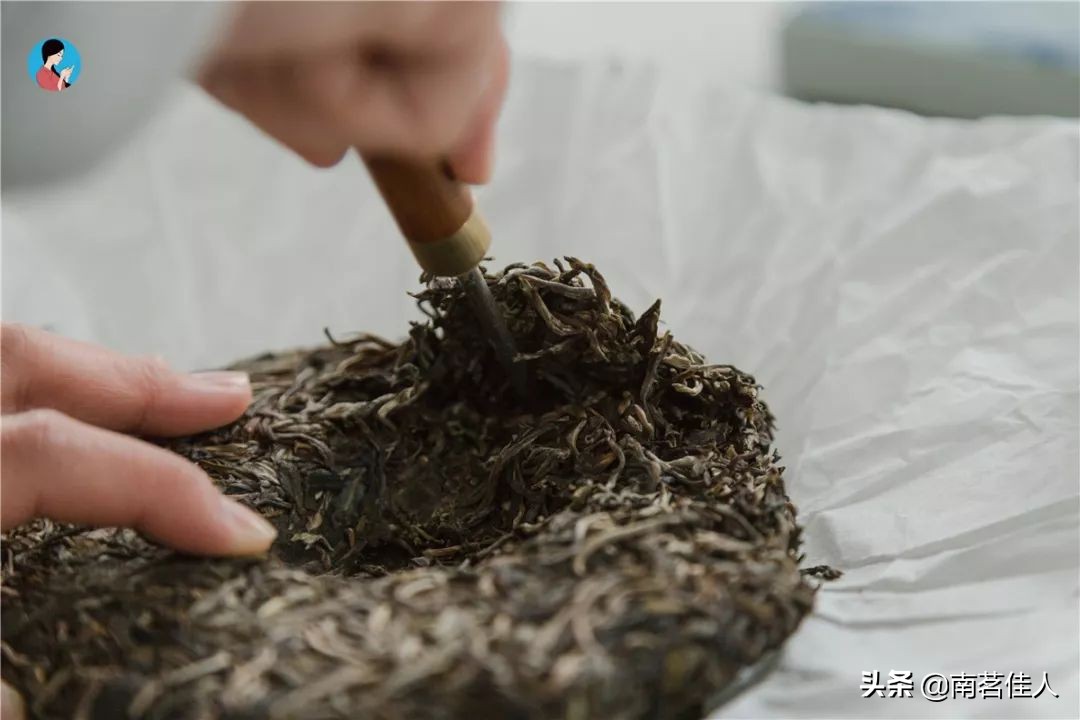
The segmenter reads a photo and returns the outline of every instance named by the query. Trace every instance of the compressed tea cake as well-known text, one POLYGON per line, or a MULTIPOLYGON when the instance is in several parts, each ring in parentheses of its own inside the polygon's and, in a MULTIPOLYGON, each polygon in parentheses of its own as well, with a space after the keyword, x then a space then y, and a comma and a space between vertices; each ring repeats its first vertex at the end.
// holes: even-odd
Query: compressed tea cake
POLYGON ((221 560, 180 556, 127 531, 78 529, 42 521, 10 533, 4 541, 3 672, 40 718, 669 718, 702 716, 717 693, 789 636, 812 607, 816 586, 798 566, 799 530, 772 444, 773 420, 752 377, 731 366, 714 364, 659 330, 659 301, 637 318, 613 296, 595 268, 570 257, 564 263, 511 266, 487 280, 514 334, 532 384, 528 401, 517 399, 455 285, 433 281, 417 298, 427 317, 400 345, 369 336, 333 339, 326 347, 267 355, 236 365, 251 372, 256 399, 243 418, 223 429, 168 444, 203 467, 222 488, 273 521, 281 533, 269 559, 221 560))

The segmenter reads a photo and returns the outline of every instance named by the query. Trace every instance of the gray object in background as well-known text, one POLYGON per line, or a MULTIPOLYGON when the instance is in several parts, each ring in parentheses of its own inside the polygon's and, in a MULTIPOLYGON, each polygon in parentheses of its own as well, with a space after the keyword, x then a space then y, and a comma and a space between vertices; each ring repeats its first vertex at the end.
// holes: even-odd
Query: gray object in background
POLYGON ((881 105, 906 109, 924 114, 963 117, 994 115, 1051 115, 1069 117, 1080 115, 1080 4, 1052 2, 891 2, 829 3, 811 6, 785 25, 782 47, 782 72, 787 93, 800 99, 881 105))
POLYGON ((122 144, 150 118, 177 78, 185 76, 198 57, 208 48, 232 11, 228 2, 18 2, 5 0, 0 7, 2 34, 2 126, 3 163, 0 179, 5 191, 35 185, 50 184, 85 173, 122 144), (78 47, 84 67, 77 81, 62 96, 41 91, 28 71, 27 55, 36 44, 49 37, 63 37, 78 47))

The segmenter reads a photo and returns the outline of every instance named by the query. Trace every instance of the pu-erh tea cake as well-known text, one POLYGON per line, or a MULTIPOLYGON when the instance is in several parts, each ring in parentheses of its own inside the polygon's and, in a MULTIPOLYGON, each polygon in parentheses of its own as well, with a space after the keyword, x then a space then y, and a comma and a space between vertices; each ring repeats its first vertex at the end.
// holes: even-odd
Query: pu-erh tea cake
POLYGON ((811 609, 817 584, 799 566, 799 530, 772 444, 773 420, 753 377, 729 365, 714 364, 659 329, 660 302, 636 316, 614 297, 592 265, 570 258, 554 264, 514 265, 487 278, 529 372, 529 396, 517 398, 457 285, 433 280, 416 297, 426 316, 399 345, 372 336, 332 337, 325 347, 263 356, 235 365, 251 373, 255 400, 241 420, 214 432, 167 443, 205 469, 221 488, 271 519, 281 533, 268 559, 196 559, 163 549, 126 530, 92 530, 37 521, 3 539, 3 678, 23 693, 34 718, 230 719, 412 718, 699 718, 740 673, 780 646, 811 609))

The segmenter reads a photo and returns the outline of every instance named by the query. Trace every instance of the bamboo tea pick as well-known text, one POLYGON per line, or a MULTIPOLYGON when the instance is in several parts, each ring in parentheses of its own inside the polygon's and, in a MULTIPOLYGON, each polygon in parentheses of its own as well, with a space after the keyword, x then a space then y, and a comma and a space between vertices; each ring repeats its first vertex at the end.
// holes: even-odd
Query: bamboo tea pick
POLYGON ((515 361, 516 350, 513 338, 478 266, 490 247, 491 239, 490 231, 476 207, 468 187, 454 179, 445 164, 423 162, 395 157, 365 157, 365 164, 421 268, 432 276, 457 277, 465 291, 474 312, 518 396, 527 397, 526 375, 523 365, 515 361))

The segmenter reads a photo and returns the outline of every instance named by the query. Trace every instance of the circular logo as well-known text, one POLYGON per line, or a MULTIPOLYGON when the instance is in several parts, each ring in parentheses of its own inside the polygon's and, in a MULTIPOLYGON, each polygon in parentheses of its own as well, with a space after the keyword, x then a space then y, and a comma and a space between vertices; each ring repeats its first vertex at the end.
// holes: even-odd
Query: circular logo
POLYGON ((30 77, 41 90, 51 92, 63 92, 72 87, 80 76, 82 63, 78 50, 69 40, 57 37, 43 38, 31 50, 27 58, 27 66, 30 77))

